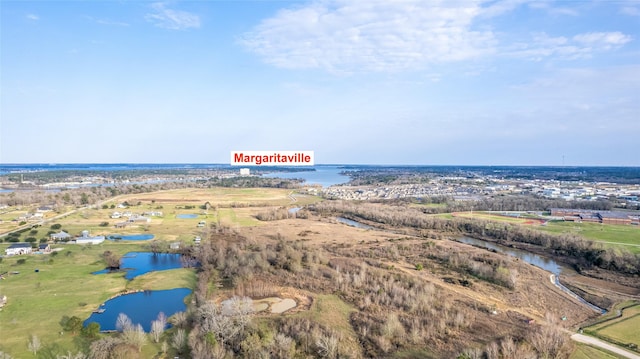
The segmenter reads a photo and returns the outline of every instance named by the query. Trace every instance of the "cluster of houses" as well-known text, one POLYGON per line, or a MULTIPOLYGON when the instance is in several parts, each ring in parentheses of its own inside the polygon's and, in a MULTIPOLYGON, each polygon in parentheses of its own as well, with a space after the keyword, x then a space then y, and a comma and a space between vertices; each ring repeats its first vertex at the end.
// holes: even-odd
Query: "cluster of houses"
POLYGON ((151 219, 150 217, 154 216, 158 217, 163 215, 163 212, 159 211, 153 211, 143 212, 142 214, 134 213, 128 211, 124 212, 119 212, 117 211, 112 213, 110 217, 114 219, 126 218, 126 220, 122 222, 117 222, 115 225, 116 228, 123 228, 129 225, 137 223, 150 223, 151 219))
POLYGON ((599 223, 625 225, 640 225, 640 213, 618 211, 596 210, 573 209, 557 208, 551 208, 551 216, 560 217, 566 221, 599 223))
POLYGON ((50 235, 50 239, 55 242, 62 241, 66 242, 68 241, 72 241, 72 243, 81 244, 100 244, 105 240, 105 236, 91 236, 89 230, 85 230, 81 232, 81 236, 73 238, 72 240, 72 236, 66 232, 62 231, 50 235))
MULTIPOLYGON (((83 230, 80 237, 72 237, 69 233, 62 231, 50 235, 50 239, 56 242, 61 241, 78 244, 99 244, 105 241, 105 236, 91 236, 89 230, 83 230)), ((5 251, 5 255, 9 256, 18 255, 25 255, 34 253, 47 253, 51 252, 51 248, 49 244, 45 243, 41 244, 35 249, 33 248, 31 243, 20 242, 11 244, 5 251)))

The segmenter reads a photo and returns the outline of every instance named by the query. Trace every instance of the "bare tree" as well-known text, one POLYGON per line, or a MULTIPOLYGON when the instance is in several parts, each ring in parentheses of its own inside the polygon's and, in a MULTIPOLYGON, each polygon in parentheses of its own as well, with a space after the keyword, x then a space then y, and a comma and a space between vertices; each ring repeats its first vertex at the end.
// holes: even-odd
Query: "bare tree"
POLYGON ((68 351, 68 353, 64 355, 56 355, 56 359, 85 359, 88 357, 81 351, 80 350, 77 354, 76 352, 75 354, 70 351, 68 351))
POLYGON ((178 312, 171 316, 168 320, 172 325, 178 327, 182 327, 186 326, 187 322, 187 316, 185 312, 181 311, 182 312, 178 312))
POLYGON ((553 325, 549 324, 540 327, 530 335, 529 341, 543 359, 547 359, 563 357, 562 353, 569 350, 564 347, 569 347, 570 344, 565 334, 559 329, 553 325))
POLYGON ((146 334, 140 324, 136 324, 138 325, 128 327, 128 328, 124 329, 122 336, 124 342, 131 345, 135 346, 140 353, 142 346, 146 345, 147 338, 146 334))
POLYGON ((29 351, 33 352, 34 356, 38 354, 37 353, 41 346, 41 343, 37 335, 32 335, 28 343, 28 345, 29 351))
POLYGON ((337 336, 334 333, 329 335, 321 335, 318 339, 316 343, 318 350, 318 354, 326 358, 333 359, 337 358, 338 350, 338 345, 339 341, 337 336))
POLYGON ((174 334, 172 340, 172 346, 179 352, 177 353, 182 353, 184 349, 187 342, 187 337, 186 333, 184 329, 178 329, 174 334))
POLYGON ((122 342, 119 338, 109 337, 105 337, 91 343, 89 359, 110 359, 110 354, 116 346, 122 342))
POLYGON ((224 301, 221 308, 214 303, 210 302, 206 303, 198 309, 198 316, 201 325, 204 332, 210 332, 214 334, 219 342, 223 345, 227 342, 235 338, 239 333, 243 332, 250 319, 250 315, 253 313, 253 309, 250 298, 233 297, 234 298, 224 301))
POLYGON ((160 312, 157 318, 157 320, 152 321, 151 324, 151 335, 154 341, 154 342, 158 343, 162 334, 164 331, 167 323, 167 319, 163 312, 160 312))
POLYGON ((293 339, 279 332, 275 337, 271 346, 271 352, 272 358, 281 359, 288 359, 293 357, 295 353, 295 343, 293 339))
POLYGON ((116 321, 116 329, 121 332, 125 331, 125 330, 130 328, 133 327, 133 323, 127 315, 123 313, 119 313, 119 314, 116 321))

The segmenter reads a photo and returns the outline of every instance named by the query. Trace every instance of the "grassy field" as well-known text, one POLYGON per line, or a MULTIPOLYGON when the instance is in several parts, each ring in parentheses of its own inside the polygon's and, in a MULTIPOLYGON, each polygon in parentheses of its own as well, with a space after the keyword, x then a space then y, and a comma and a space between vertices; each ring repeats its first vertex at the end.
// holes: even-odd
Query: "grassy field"
POLYGON ((640 253, 640 229, 636 226, 589 223, 559 222, 550 222, 545 226, 535 227, 537 229, 555 233, 575 233, 589 239, 601 242, 614 242, 604 244, 608 246, 623 248, 634 253, 640 253))
MULTIPOLYGON (((94 246, 65 245, 62 251, 55 255, 48 254, 40 255, 5 257, 0 264, 0 273, 16 271, 20 273, 6 275, 4 280, 0 280, 0 292, 7 296, 8 302, 0 314, 0 327, 3 333, 12 333, 2 335, 2 349, 18 358, 31 357, 27 350, 27 342, 30 335, 35 334, 40 338, 44 346, 55 343, 64 349, 74 350, 74 335, 67 333, 60 335, 61 328, 59 322, 63 315, 79 317, 84 320, 89 316, 91 312, 107 299, 125 289, 126 281, 122 276, 112 275, 90 275, 91 272, 103 269, 105 265, 100 256, 106 249, 121 254, 131 251, 143 249, 139 244, 123 244, 106 243, 94 246), (21 259, 26 259, 25 263, 21 264, 16 263, 21 259)), ((0 249, 4 250, 7 245, 2 245, 0 249)))
POLYGON ((579 343, 575 343, 576 348, 570 357, 570 359, 623 359, 624 357, 618 355, 601 349, 590 346, 586 344, 579 343))
POLYGON ((586 329, 591 330, 604 337, 613 339, 623 343, 632 343, 640 346, 640 305, 638 305, 624 310, 622 317, 614 320, 592 326, 586 329))
POLYGON ((622 225, 616 225, 592 223, 580 223, 553 221, 549 222, 545 225, 541 225, 534 219, 523 217, 518 218, 499 215, 498 213, 480 212, 466 212, 446 213, 435 215, 439 217, 450 219, 456 217, 481 219, 498 222, 526 225, 532 225, 537 230, 555 233, 574 233, 591 240, 601 242, 606 246, 624 249, 634 253, 640 253, 640 228, 636 226, 622 225))
POLYGON ((458 212, 451 214, 455 217, 474 218, 495 221, 502 222, 520 224, 527 224, 533 221, 529 218, 521 218, 505 216, 498 214, 494 213, 482 212, 458 212))
POLYGON ((123 196, 118 200, 122 202, 137 203, 138 201, 149 204, 175 204, 180 203, 194 205, 204 205, 207 201, 212 205, 224 206, 225 207, 232 206, 236 207, 247 206, 265 205, 278 206, 286 206, 295 203, 295 205, 303 205, 313 203, 319 200, 319 197, 299 194, 295 194, 295 202, 290 196, 293 192, 287 189, 265 188, 229 188, 215 187, 217 188, 197 189, 181 189, 123 196))

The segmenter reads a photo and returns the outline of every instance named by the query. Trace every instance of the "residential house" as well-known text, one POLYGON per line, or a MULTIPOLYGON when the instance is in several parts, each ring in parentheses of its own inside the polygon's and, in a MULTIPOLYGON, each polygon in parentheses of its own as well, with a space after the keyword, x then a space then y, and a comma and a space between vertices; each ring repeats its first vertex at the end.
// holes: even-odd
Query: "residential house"
POLYGON ((31 254, 32 252, 32 248, 30 243, 15 243, 11 245, 4 251, 7 256, 16 255, 31 254))
POLYGON ((71 237, 72 236, 63 231, 59 231, 61 232, 53 234, 50 235, 50 239, 54 241, 66 241, 70 239, 71 237))
POLYGON ((99 244, 103 242, 104 242, 105 238, 104 236, 90 236, 89 231, 87 230, 83 230, 81 236, 75 238, 75 243, 78 244, 99 244))

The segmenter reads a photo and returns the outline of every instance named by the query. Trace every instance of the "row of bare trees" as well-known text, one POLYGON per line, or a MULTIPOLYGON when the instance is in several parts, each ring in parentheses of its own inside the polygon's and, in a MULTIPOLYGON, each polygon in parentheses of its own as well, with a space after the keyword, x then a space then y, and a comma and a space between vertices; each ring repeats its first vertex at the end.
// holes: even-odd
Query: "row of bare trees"
POLYGON ((325 201, 308 207, 311 210, 325 216, 338 214, 355 219, 362 219, 394 227, 410 227, 426 230, 433 230, 449 233, 457 233, 500 241, 511 241, 527 243, 536 245, 552 254, 568 257, 577 265, 585 268, 598 267, 629 275, 640 275, 640 255, 635 255, 625 250, 607 248, 594 241, 587 240, 575 234, 553 234, 518 225, 507 223, 497 223, 479 219, 456 218, 448 219, 425 215, 419 210, 414 208, 366 203, 358 203, 343 201, 325 201))

